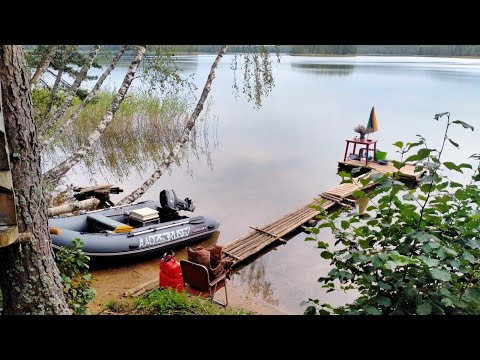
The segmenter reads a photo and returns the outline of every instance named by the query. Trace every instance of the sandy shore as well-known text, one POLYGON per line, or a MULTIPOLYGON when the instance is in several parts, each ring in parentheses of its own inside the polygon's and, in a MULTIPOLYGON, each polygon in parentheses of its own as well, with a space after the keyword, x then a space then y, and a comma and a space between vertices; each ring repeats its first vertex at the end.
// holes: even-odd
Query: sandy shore
MULTIPOLYGON (((90 314, 97 314, 103 311, 105 304, 114 298, 121 298, 125 291, 137 285, 145 283, 155 278, 158 270, 158 260, 154 260, 146 262, 126 265, 121 267, 92 271, 95 278, 93 285, 97 292, 93 301, 89 306, 90 314)), ((261 299, 248 294, 242 290, 234 286, 231 281, 227 281, 229 307, 239 307, 253 312, 260 315, 287 315, 287 312, 261 299)), ((224 290, 222 289, 217 294, 220 300, 224 300, 224 290)))

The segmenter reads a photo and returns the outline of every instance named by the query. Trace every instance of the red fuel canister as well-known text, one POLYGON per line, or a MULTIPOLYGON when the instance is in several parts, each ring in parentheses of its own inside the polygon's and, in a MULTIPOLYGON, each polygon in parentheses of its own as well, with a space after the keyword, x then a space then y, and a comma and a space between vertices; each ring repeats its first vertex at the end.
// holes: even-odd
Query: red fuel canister
POLYGON ((159 284, 160 288, 165 288, 170 287, 174 289, 178 292, 181 292, 183 289, 183 280, 181 272, 181 267, 179 262, 175 259, 173 250, 165 253, 160 261, 159 284))

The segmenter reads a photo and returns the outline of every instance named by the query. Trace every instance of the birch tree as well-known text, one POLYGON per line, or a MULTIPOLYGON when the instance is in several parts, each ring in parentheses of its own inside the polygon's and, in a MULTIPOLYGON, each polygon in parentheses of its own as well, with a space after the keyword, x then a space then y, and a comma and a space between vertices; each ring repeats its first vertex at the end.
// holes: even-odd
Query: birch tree
POLYGON ((88 138, 87 142, 67 159, 45 173, 44 178, 45 183, 53 186, 54 187, 63 176, 74 166, 79 162, 100 138, 106 128, 113 119, 115 114, 123 100, 133 80, 141 60, 145 52, 145 46, 138 46, 138 48, 135 56, 131 63, 120 88, 115 96, 109 109, 93 133, 88 138))

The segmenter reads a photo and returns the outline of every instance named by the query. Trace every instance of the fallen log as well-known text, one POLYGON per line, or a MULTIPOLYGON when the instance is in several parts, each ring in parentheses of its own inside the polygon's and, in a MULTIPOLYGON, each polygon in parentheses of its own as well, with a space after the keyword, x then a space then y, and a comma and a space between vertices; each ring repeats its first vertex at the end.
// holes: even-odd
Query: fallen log
POLYGON ((123 296, 128 297, 128 296, 135 297, 136 297, 149 290, 151 290, 159 286, 159 280, 160 279, 156 278, 132 288, 125 291, 123 295, 123 296))
POLYGON ((70 213, 79 210, 83 210, 94 209, 100 202, 97 198, 92 198, 87 200, 77 201, 72 203, 66 204, 48 209, 48 216, 51 217, 56 216, 61 214, 70 213))

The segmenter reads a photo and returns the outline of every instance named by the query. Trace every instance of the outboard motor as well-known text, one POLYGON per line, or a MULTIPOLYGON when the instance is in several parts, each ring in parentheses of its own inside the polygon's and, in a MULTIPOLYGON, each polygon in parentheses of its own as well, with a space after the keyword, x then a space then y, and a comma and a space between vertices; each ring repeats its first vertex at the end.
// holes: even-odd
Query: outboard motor
POLYGON ((188 198, 182 200, 178 198, 173 190, 161 190, 159 198, 162 209, 161 210, 165 219, 165 217, 170 218, 179 217, 177 213, 178 211, 183 210, 193 212, 195 207, 192 200, 188 198))

